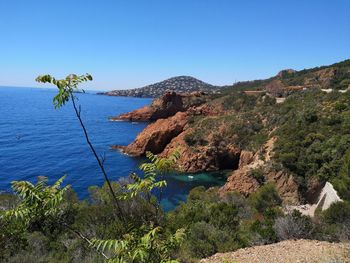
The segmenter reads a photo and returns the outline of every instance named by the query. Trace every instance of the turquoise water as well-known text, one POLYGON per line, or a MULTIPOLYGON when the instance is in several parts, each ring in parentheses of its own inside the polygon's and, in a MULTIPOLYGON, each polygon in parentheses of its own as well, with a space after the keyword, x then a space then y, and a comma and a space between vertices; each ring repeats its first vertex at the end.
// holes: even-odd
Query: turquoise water
MULTIPOLYGON (((81 199, 88 198, 88 187, 94 185, 101 186, 104 181, 96 162, 87 146, 80 127, 70 104, 61 109, 55 110, 52 105, 52 99, 55 94, 55 89, 16 88, 8 87, 0 87, 0 191, 11 191, 10 183, 14 180, 28 180, 34 182, 38 176, 47 176, 51 182, 66 174, 65 182, 72 185, 75 191, 81 199)), ((111 144, 128 145, 147 124, 146 123, 112 122, 108 121, 108 117, 113 116, 130 111, 150 103, 151 99, 100 96, 92 93, 86 94, 76 94, 82 107, 82 117, 85 123, 92 142, 99 153, 105 155, 105 167, 112 180, 117 180, 133 172, 139 172, 137 167, 143 159, 130 157, 110 149, 111 144)), ((209 174, 205 173, 193 176, 181 175, 172 175, 167 177, 168 186, 165 190, 162 204, 166 210, 171 209, 181 201, 185 200, 188 193, 192 188, 201 185, 208 187, 222 184, 225 180, 222 174, 218 173, 209 174)))

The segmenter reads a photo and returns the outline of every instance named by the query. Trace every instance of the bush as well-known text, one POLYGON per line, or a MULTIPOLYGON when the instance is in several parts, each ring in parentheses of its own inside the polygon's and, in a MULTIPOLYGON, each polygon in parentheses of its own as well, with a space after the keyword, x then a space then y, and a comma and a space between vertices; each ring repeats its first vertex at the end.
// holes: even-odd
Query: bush
POLYGON ((231 232, 229 232, 202 221, 195 223, 189 227, 187 237, 184 246, 189 254, 194 258, 204 258, 214 254, 218 252, 225 252, 234 250, 240 247, 237 243, 236 236, 231 232))
POLYGON ((332 183, 334 187, 342 198, 346 200, 350 201, 350 151, 349 149, 345 155, 343 165, 339 173, 339 176, 333 179, 332 183))
POLYGON ((334 203, 326 210, 322 213, 323 219, 325 223, 330 224, 349 224, 350 227, 350 203, 346 201, 343 202, 338 202, 334 203))
POLYGON ((288 214, 288 215, 277 218, 274 224, 274 229, 276 233, 277 237, 279 241, 283 240, 292 239, 307 239, 312 237, 313 225, 310 217, 304 216, 298 211, 294 210, 292 214, 288 214))
POLYGON ((180 205, 173 211, 167 214, 166 226, 172 231, 174 229, 187 227, 187 235, 185 240, 178 253, 181 260, 185 262, 191 262, 197 259, 209 256, 218 252, 222 252, 231 251, 240 247, 246 246, 246 241, 240 234, 240 225, 243 220, 252 218, 251 208, 245 199, 237 194, 231 193, 222 198, 219 197, 217 189, 213 188, 206 191, 204 187, 197 187, 192 190, 188 196, 188 202, 180 205))
POLYGON ((256 179, 259 184, 263 184, 265 181, 264 173, 262 169, 261 168, 257 168, 250 171, 250 176, 251 176, 255 179, 256 179))
POLYGON ((331 241, 350 241, 350 203, 346 201, 342 202, 338 202, 333 204, 326 210, 321 213, 320 218, 319 237, 331 241))
POLYGON ((266 184, 258 189, 257 191, 250 196, 250 202, 255 209, 260 213, 267 215, 269 215, 272 211, 274 214, 273 209, 278 206, 281 205, 282 201, 277 192, 273 184, 266 184))

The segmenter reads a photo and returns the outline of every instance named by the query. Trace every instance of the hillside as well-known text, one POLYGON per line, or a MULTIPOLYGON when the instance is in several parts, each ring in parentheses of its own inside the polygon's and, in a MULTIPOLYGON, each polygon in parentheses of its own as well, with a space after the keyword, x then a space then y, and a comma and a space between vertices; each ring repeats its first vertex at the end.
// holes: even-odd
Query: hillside
POLYGON ((330 65, 317 67, 298 71, 290 69, 281 70, 277 75, 267 79, 248 81, 241 81, 229 86, 222 87, 222 93, 227 94, 236 91, 258 90, 269 92, 276 96, 285 96, 296 90, 308 89, 308 88, 331 89, 339 90, 348 88, 350 84, 350 61, 349 59, 330 65))
POLYGON ((101 95, 118 96, 144 97, 157 98, 162 96, 166 91, 174 91, 178 93, 189 93, 197 91, 205 92, 209 94, 216 93, 220 90, 220 94, 229 94, 236 91, 266 91, 277 97, 283 97, 297 90, 313 88, 324 89, 335 89, 339 90, 346 89, 350 86, 350 60, 346 60, 330 65, 317 67, 309 69, 305 69, 297 71, 292 69, 281 70, 276 76, 266 79, 247 81, 241 81, 234 84, 220 87, 209 84, 190 76, 179 76, 170 78, 166 80, 139 88, 123 90, 116 90, 100 93, 101 95))
POLYGON ((174 91, 178 93, 189 93, 197 91, 208 93, 213 93, 217 91, 218 87, 212 85, 204 82, 193 77, 187 76, 180 76, 176 77, 173 77, 166 80, 139 88, 132 89, 126 90, 115 90, 103 93, 99 93, 103 95, 116 96, 120 96, 143 97, 152 97, 154 98, 162 96, 165 92, 170 91, 174 91))

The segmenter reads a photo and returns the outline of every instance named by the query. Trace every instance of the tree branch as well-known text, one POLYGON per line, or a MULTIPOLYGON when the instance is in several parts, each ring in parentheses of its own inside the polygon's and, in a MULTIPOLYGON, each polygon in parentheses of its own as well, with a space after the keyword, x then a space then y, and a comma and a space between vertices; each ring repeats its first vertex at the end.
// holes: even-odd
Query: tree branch
MULTIPOLYGON (((72 228, 68 225, 65 223, 63 223, 65 227, 74 233, 78 236, 83 240, 87 242, 90 246, 93 246, 93 243, 86 237, 81 233, 78 231, 72 228)), ((104 258, 108 260, 109 259, 108 256, 105 255, 103 251, 99 251, 97 248, 96 251, 100 253, 104 258)))

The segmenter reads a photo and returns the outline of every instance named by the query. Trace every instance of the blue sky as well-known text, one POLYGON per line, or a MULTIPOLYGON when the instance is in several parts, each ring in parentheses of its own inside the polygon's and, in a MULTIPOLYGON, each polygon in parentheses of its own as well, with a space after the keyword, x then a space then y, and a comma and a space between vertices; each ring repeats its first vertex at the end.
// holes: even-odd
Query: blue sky
POLYGON ((350 0, 297 0, 291 1, 273 0, 173 0, 145 1, 70 0, 48 1, 30 0, 0 0, 0 85, 27 86, 38 86, 34 80, 38 74, 49 73, 61 77, 73 72, 80 74, 88 72, 94 76, 94 81, 89 88, 105 90, 131 88, 153 83, 176 75, 190 75, 210 83, 220 85, 232 83, 239 80, 248 80, 268 77, 276 74, 280 69, 287 68, 300 69, 333 63, 350 58, 350 0))

